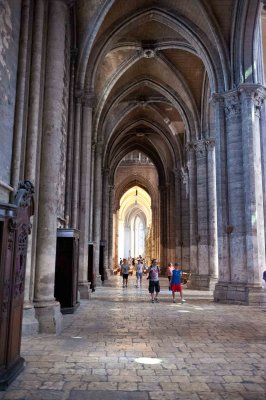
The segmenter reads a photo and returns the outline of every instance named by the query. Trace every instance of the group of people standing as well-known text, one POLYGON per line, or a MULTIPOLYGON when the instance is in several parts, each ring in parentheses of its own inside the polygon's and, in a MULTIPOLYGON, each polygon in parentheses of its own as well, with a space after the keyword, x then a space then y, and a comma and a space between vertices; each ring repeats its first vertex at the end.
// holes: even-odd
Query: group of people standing
MULTIPOLYGON (((169 282, 169 291, 172 291, 173 302, 175 303, 175 293, 178 292, 180 293, 181 301, 183 304, 185 301, 183 297, 182 285, 181 281, 182 273, 181 267, 179 263, 174 264, 170 262, 167 268, 167 274, 169 282)), ((158 302, 158 295, 160 291, 159 275, 160 271, 158 266, 157 259, 153 259, 152 263, 148 269, 147 274, 147 278, 149 282, 148 290, 151 296, 151 303, 158 302)), ((136 267, 136 287, 141 287, 144 269, 143 261, 139 258, 136 267)), ((123 278, 123 288, 127 287, 128 284, 129 266, 126 259, 124 258, 121 264, 121 271, 123 278)))

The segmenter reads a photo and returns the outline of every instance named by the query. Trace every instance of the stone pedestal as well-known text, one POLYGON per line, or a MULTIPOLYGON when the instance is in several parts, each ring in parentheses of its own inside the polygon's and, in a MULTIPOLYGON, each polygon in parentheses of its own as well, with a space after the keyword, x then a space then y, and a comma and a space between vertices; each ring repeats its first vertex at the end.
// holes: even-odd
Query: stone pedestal
POLYGON ((200 274, 202 275, 192 274, 191 277, 191 279, 189 283, 189 288, 197 290, 208 290, 213 291, 217 282, 217 279, 212 277, 213 276, 208 275, 200 274))
POLYGON ((91 297, 90 287, 90 283, 88 282, 79 282, 78 285, 78 287, 80 299, 90 299, 91 297))
POLYGON ((256 306, 266 306, 266 292, 264 288, 260 287, 251 287, 246 284, 224 283, 217 283, 215 288, 214 295, 214 301, 222 303, 233 304, 238 304, 256 306))
POLYGON ((22 330, 22 336, 33 336, 37 334, 39 330, 39 325, 37 320, 35 316, 35 310, 33 306, 34 305, 29 305, 29 307, 28 307, 24 305, 23 313, 22 330))
POLYGON ((63 326, 63 318, 60 309, 60 302, 53 302, 49 303, 45 302, 35 303, 35 307, 36 317, 38 318, 39 326, 39 333, 57 334, 57 335, 61 333, 63 326))

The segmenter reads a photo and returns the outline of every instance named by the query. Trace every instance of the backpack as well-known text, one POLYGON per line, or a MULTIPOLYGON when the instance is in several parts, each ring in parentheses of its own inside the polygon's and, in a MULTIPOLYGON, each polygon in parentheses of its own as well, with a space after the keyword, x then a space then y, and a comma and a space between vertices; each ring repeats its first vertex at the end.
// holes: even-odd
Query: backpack
POLYGON ((156 278, 157 277, 157 273, 159 274, 159 270, 158 266, 156 266, 157 272, 156 271, 155 268, 152 267, 149 272, 149 274, 148 279, 152 279, 152 280, 156 278))

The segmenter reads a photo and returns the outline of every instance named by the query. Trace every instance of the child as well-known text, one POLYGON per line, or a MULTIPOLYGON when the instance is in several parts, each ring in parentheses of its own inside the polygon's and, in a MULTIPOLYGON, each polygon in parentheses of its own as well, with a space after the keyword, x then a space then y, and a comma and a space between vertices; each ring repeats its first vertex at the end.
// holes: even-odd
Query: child
POLYGON ((181 278, 182 272, 178 263, 175 263, 174 268, 174 269, 172 272, 171 283, 171 287, 173 299, 173 303, 175 303, 175 292, 180 292, 181 302, 184 303, 185 301, 183 297, 182 289, 181 278))
POLYGON ((169 291, 171 291, 171 285, 170 281, 171 283, 172 272, 174 268, 173 263, 169 262, 171 263, 168 263, 167 269, 167 273, 169 284, 169 291))

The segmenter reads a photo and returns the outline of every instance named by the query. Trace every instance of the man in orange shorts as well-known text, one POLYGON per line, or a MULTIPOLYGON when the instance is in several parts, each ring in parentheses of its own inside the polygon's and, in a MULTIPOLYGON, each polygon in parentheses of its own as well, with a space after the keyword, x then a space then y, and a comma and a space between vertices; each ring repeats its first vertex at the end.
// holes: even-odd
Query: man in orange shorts
POLYGON ((185 301, 183 297, 181 280, 182 270, 181 272, 180 266, 177 262, 176 264, 175 262, 174 269, 172 272, 171 283, 171 287, 173 299, 173 303, 175 303, 175 292, 179 292, 181 297, 181 302, 184 303, 185 301))

